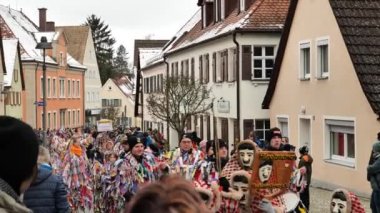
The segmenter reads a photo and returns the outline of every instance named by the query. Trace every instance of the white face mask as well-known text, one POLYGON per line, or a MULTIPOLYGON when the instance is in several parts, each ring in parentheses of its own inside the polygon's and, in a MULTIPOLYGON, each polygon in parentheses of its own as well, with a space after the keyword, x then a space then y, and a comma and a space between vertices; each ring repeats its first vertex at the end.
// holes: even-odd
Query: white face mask
POLYGON ((260 181, 264 183, 264 182, 268 181, 271 175, 272 171, 272 166, 270 165, 266 165, 259 168, 259 177, 260 181))
POLYGON ((254 158, 254 150, 245 149, 243 150, 239 150, 239 159, 242 166, 243 164, 243 167, 249 167, 249 169, 252 165, 254 158))
POLYGON ((347 211, 347 202, 337 198, 333 198, 331 202, 332 210, 333 213, 346 213, 347 211))
POLYGON ((247 183, 239 182, 233 182, 232 188, 237 191, 242 193, 243 195, 243 196, 240 201, 239 203, 242 205, 247 205, 249 200, 248 197, 249 199, 249 185, 247 183))

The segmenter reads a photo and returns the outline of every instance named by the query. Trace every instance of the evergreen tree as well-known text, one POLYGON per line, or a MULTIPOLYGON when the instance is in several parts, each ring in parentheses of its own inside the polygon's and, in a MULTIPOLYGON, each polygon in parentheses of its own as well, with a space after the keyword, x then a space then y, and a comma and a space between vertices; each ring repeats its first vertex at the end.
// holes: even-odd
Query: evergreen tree
POLYGON ((131 74, 128 65, 128 53, 123 45, 120 45, 117 49, 116 53, 116 57, 114 59, 114 69, 117 75, 121 77, 122 76, 129 75, 131 74))
POLYGON ((107 80, 113 76, 113 65, 112 67, 113 53, 114 52, 113 45, 115 44, 115 40, 112 36, 108 25, 104 24, 104 23, 100 18, 93 14, 86 18, 85 25, 90 26, 94 43, 99 70, 102 84, 104 84, 107 80))

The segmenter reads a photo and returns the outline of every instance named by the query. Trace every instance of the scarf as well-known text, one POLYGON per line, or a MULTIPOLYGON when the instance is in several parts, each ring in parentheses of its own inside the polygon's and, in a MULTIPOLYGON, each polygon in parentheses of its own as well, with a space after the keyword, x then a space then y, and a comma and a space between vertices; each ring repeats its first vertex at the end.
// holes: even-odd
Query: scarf
POLYGON ((73 144, 72 145, 70 151, 71 153, 77 155, 78 157, 82 156, 82 150, 80 146, 73 144))
POLYGON ((13 189, 7 182, 0 178, 0 191, 2 191, 9 195, 10 196, 19 203, 21 203, 21 202, 18 195, 17 194, 13 189))

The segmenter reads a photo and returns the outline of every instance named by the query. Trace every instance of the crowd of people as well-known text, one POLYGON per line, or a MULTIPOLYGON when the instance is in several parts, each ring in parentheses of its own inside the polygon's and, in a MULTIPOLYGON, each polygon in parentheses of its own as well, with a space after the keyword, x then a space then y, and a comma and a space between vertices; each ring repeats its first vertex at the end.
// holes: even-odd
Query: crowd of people
MULTIPOLYGON (((309 188, 311 180, 313 158, 309 155, 307 146, 298 148, 299 162, 293 161, 292 172, 286 188, 266 187, 258 188, 252 193, 251 183, 255 177, 264 186, 277 185, 272 177, 276 172, 274 160, 264 160, 256 159, 258 153, 271 152, 276 154, 283 152, 295 153, 295 147, 282 137, 280 129, 272 128, 269 133, 267 144, 260 143, 256 140, 253 131, 248 139, 242 141, 236 145, 234 150, 228 150, 228 143, 222 139, 210 140, 202 140, 193 132, 183 134, 179 141, 178 147, 170 151, 162 134, 156 130, 144 132, 139 128, 119 129, 109 132, 98 132, 94 129, 68 129, 48 132, 46 144, 39 145, 38 136, 28 125, 16 119, 0 116, 0 202, 0 211, 11 212, 73 212, 91 211, 96 212, 125 212, 129 213, 140 212, 227 212, 231 213, 250 212, 309 212, 309 188), (255 161, 259 170, 253 170, 255 161), (15 164, 6 163, 10 161, 15 164)), ((331 199, 331 212, 365 212, 356 195, 344 190, 335 190, 331 199)), ((372 166, 369 171, 376 170, 379 164, 380 145, 374 147, 375 152, 372 166)), ((378 184, 377 189, 373 196, 378 196, 378 184)), ((370 176, 371 183, 377 180, 370 176)))

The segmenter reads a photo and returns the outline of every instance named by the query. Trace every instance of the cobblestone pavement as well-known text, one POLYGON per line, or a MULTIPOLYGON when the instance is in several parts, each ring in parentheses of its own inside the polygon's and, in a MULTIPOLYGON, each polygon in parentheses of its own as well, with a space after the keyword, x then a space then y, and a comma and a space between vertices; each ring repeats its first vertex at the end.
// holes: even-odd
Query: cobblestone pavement
MULTIPOLYGON (((332 192, 330 191, 318 188, 310 188, 310 213, 329 213, 329 207, 330 197, 332 192)), ((364 198, 360 198, 361 202, 365 208, 366 212, 370 213, 370 202, 368 199, 364 198)))

